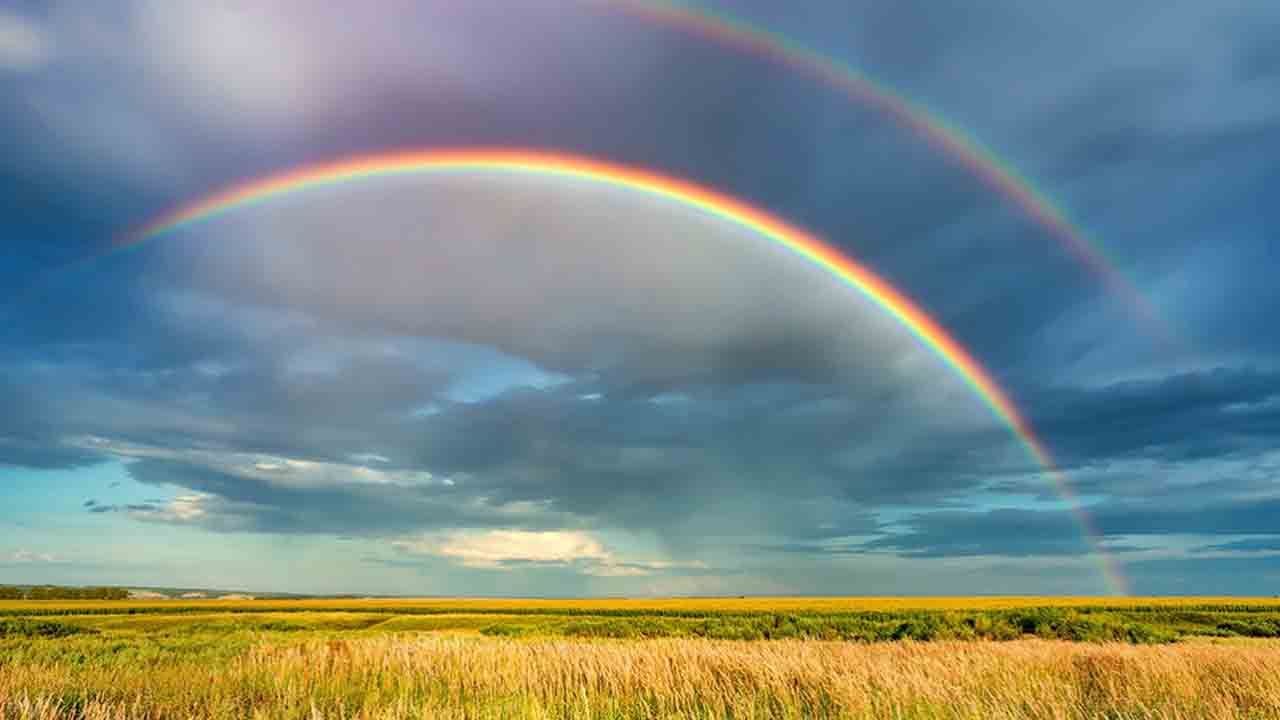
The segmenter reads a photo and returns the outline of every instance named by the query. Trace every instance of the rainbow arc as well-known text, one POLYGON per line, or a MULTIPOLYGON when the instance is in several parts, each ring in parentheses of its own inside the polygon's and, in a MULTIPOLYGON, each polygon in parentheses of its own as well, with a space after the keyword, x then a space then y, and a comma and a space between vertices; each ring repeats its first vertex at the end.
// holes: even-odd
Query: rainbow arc
POLYGON ((1082 531, 1102 563, 1102 572, 1110 591, 1127 595, 1126 581, 1097 541, 1098 535, 1075 498, 1064 474, 1057 468, 1050 453, 1006 391, 977 360, 936 321, 900 291, 868 269, 802 229, 736 199, 693 183, 638 169, 565 154, 499 149, 450 149, 370 155, 301 168, 237 185, 163 215, 115 245, 117 250, 133 247, 231 212, 263 204, 286 195, 373 178, 421 174, 495 172, 592 183, 619 188, 676 203, 746 229, 794 253, 833 276, 893 318, 963 380, 1001 423, 1007 426, 1053 482, 1059 495, 1069 504, 1082 531))

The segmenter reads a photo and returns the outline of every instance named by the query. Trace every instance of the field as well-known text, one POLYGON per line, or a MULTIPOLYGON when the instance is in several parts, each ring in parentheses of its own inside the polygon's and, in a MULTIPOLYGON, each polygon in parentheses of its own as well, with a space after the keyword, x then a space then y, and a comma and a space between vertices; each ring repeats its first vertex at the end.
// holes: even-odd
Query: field
POLYGON ((647 600, 450 600, 52 601, 0 602, 0 718, 401 718, 420 717, 618 718, 721 717, 982 718, 1280 718, 1280 602, 1274 599, 868 598, 746 598, 647 600))

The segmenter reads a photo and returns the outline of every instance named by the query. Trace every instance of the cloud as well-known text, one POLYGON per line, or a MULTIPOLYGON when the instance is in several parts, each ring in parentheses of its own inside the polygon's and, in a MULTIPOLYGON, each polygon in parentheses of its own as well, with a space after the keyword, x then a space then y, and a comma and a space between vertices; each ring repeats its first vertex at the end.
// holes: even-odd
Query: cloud
POLYGON ((1197 558, 1177 557, 1155 558, 1126 564, 1125 569, 1132 583, 1134 592, 1140 594, 1220 595, 1265 596, 1275 594, 1273 589, 1280 580, 1280 555, 1271 554, 1262 556, 1210 557, 1197 558))
POLYGON ((34 395, 13 424, 47 413, 53 447, 124 461, 134 480, 202 497, 198 517, 151 512, 139 518, 227 531, 388 535, 463 527, 538 530, 582 524, 659 534, 672 545, 723 544, 742 536, 834 537, 874 529, 876 507, 882 503, 938 501, 979 485, 974 457, 1003 468, 1011 440, 965 386, 895 321, 834 279, 747 231, 690 209, 595 185, 465 174, 379 181, 340 190, 341 210, 306 194, 196 230, 205 239, 161 268, 187 267, 185 288, 171 288, 160 275, 133 279, 148 292, 117 307, 103 297, 103 311, 119 332, 105 338, 94 325, 54 328, 34 322, 11 331, 42 357, 57 357, 59 382, 38 381, 48 364, 17 356, 8 374, 34 395))
POLYGON ((517 530, 492 530, 483 532, 459 532, 447 534, 440 538, 422 538, 395 541, 391 544, 400 552, 411 555, 432 555, 446 558, 465 567, 492 570, 511 570, 533 566, 571 566, 584 575, 609 578, 646 576, 655 572, 705 570, 707 565, 698 561, 680 562, 665 560, 639 560, 622 558, 589 532, 569 530, 527 531, 517 530))
POLYGON ((124 509, 138 519, 182 523, 198 522, 207 514, 204 505, 207 496, 196 494, 190 494, 176 497, 162 506, 150 503, 124 505, 124 509))
POLYGON ((1134 457, 1168 460, 1198 460, 1261 451, 1280 426, 1280 374, 1256 369, 1220 367, 1171 375, 1154 379, 1125 381, 1094 388, 1066 388, 1044 392, 1031 404, 1035 428, 1069 462, 1085 464, 1103 459, 1134 457), (1102 422, 1112 429, 1104 433, 1097 431, 1102 422))
MULTIPOLYGON (((1095 551, 1085 533, 1095 534, 1102 540, 1101 549, 1107 553, 1126 553, 1160 547, 1167 537, 1179 535, 1274 535, 1280 533, 1280 498, 1224 500, 1208 500, 1205 493, 1182 499, 1182 503, 1150 499, 1145 502, 1111 502, 1083 507, 1078 514, 1062 510, 1010 508, 935 511, 915 514, 902 521, 901 528, 870 541, 834 547, 806 546, 785 549, 842 553, 889 552, 909 557, 938 557, 980 555, 1016 557, 1088 554, 1095 551)), ((1211 545, 1200 551, 1264 549, 1267 539, 1211 545)))
POLYGON ((20 565, 43 564, 48 564, 60 562, 59 556, 49 553, 37 552, 25 549, 21 549, 12 552, 6 557, 0 555, 0 564, 13 564, 20 565))
MULTIPOLYGON (((899 325, 848 288, 758 237, 700 212, 621 190, 538 177, 472 173, 363 180, 280 198, 49 278, 50 267, 97 252, 148 217, 228 183, 355 153, 413 147, 515 145, 572 151, 667 172, 729 192, 821 235, 914 297, 1005 385, 1064 468, 1112 550, 1132 558, 1185 530, 1218 552, 1263 552, 1274 523, 1277 405, 1274 259, 1276 122, 1274 8, 1243 0, 1220 6, 1084 3, 1039 8, 1003 1, 959 12, 918 2, 808 4, 802 11, 749 1, 734 12, 827 53, 951 118, 1044 192, 1164 314, 1183 345, 1154 344, 1100 279, 1011 201, 877 109, 791 68, 605 9, 498 3, 408 3, 353 13, 289 2, 266 6, 135 1, 119 7, 59 4, 37 18, 0 14, 0 193, 4 236, 24 239, 0 270, 0 285, 32 288, 0 304, 0 460, 15 483, 37 482, 27 468, 75 470, 110 462, 160 497, 136 503, 97 498, 79 511, 196 531, 429 542, 567 576, 651 577, 655 587, 791 587, 873 577, 881 584, 956 557, 976 588, 999 572, 1068 589, 1083 576, 1088 548, 1047 479, 961 381, 899 325), (658 581, 699 569, 633 556, 617 538, 660 548, 652 557, 707 558, 720 575, 658 581), (579 559, 525 559, 496 533, 524 534, 529 554, 554 557, 556 534, 579 559), (743 548, 764 548, 773 564, 734 574, 743 548), (414 44, 398 42, 405 26, 425 29, 414 44)), ((464 555, 427 554, 461 573, 464 555)))
POLYGON ((482 494, 463 493, 442 482, 414 483, 368 482, 356 467, 340 477, 278 478, 269 470, 209 466, 199 461, 146 458, 127 465, 131 477, 143 484, 181 488, 189 491, 164 507, 133 515, 140 519, 199 527, 221 532, 253 531, 292 534, 388 536, 425 528, 507 525, 518 522, 536 526, 555 521, 557 514, 537 503, 496 501, 482 494))
POLYGON ((1280 533, 1276 536, 1250 538, 1223 543, 1212 544, 1193 549, 1198 553, 1243 552, 1280 552, 1280 533))
POLYGON ((264 304, 390 334, 449 338, 497 349, 555 372, 619 374, 629 382, 672 383, 712 376, 748 379, 759 376, 846 378, 884 385, 890 373, 911 373, 935 362, 894 322, 843 285, 752 232, 675 203, 652 200, 629 191, 572 181, 491 173, 460 173, 375 180, 344 186, 339 205, 308 193, 195 230, 197 236, 236 235, 240 242, 196 244, 211 251, 193 259, 202 269, 195 282, 264 304), (366 241, 348 242, 356 233, 366 241))
POLYGON ((1077 519, 1067 512, 1031 511, 1001 508, 980 512, 942 511, 913 516, 904 523, 910 530, 890 534, 850 547, 840 548, 846 552, 889 552, 908 557, 1001 556, 1006 557, 1028 557, 1088 554, 1094 551, 1085 537, 1077 519))
POLYGON ((54 56, 51 40, 42 28, 34 22, 14 13, 0 10, 0 71, 30 71, 40 68, 54 56))
MULTIPOLYGON (((495 530, 479 534, 454 534, 430 551, 470 567, 501 568, 510 563, 547 563, 564 564, 577 561, 603 561, 611 556, 598 541, 586 533, 577 531, 544 531, 540 532, 495 530)), ((423 545, 399 542, 394 546, 406 552, 423 552, 423 545)))

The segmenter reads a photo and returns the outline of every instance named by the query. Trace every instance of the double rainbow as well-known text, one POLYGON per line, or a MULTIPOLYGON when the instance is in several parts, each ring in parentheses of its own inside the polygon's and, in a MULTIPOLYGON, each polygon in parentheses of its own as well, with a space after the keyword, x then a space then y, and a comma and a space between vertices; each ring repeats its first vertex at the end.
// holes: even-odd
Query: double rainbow
POLYGON ((436 173, 491 172, 572 180, 619 188, 677 203, 749 230, 804 258, 849 286, 905 327, 963 380, 1000 421, 1010 429, 1032 457, 1050 476, 1060 496, 1068 502, 1086 538, 1101 561, 1103 575, 1111 592, 1127 593, 1126 582, 1096 541, 1097 535, 1051 456, 1009 396, 973 356, 910 299, 874 273, 803 230, 733 198, 689 182, 641 170, 570 155, 513 150, 453 149, 371 155, 306 167, 237 185, 165 214, 117 244, 117 250, 131 247, 236 210, 260 205, 284 195, 371 178, 436 173))

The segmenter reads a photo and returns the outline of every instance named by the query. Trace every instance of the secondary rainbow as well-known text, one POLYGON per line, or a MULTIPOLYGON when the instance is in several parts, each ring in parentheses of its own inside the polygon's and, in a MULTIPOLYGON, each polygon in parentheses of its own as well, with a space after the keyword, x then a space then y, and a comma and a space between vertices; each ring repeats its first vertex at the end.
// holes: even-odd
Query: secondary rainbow
POLYGON ((1172 330, 1147 298, 1117 268, 1117 264, 1106 256, 1099 243, 1070 219, 1066 211, 1005 160, 973 136, 933 110, 848 65, 803 46, 788 37, 752 25, 723 13, 714 13, 671 0, 581 0, 589 4, 607 7, 753 55, 764 56, 809 76, 881 112, 957 162, 986 185, 1012 202, 1023 214, 1060 241, 1067 251, 1099 278, 1112 293, 1126 301, 1132 312, 1163 341, 1172 342, 1172 330))
POLYGON ((897 320, 967 383, 996 417, 1011 429, 1033 458, 1049 474, 1060 496, 1069 504, 1086 539, 1102 562, 1102 572, 1111 592, 1127 594, 1126 581, 1097 542, 1097 534, 1074 497, 1066 479, 1013 401, 977 360, 922 309, 880 277, 807 232, 736 199, 684 180, 572 155, 526 151, 475 149, 452 149, 370 155, 306 167, 237 185, 165 214, 117 244, 117 249, 126 249, 232 211, 259 205, 284 195, 371 178, 446 172, 493 172, 575 180, 617 187, 675 202, 749 230, 797 254, 837 278, 897 320))

